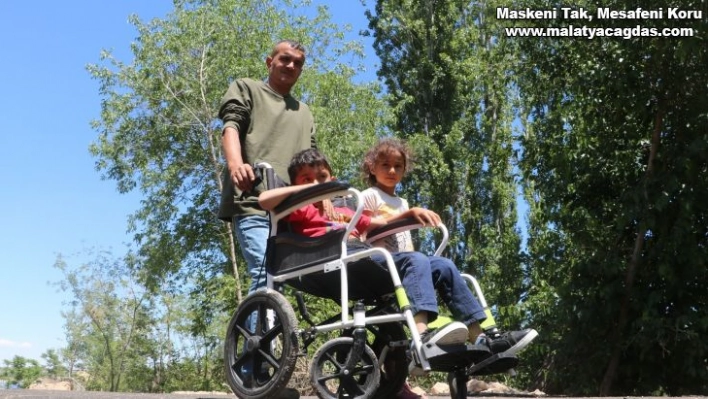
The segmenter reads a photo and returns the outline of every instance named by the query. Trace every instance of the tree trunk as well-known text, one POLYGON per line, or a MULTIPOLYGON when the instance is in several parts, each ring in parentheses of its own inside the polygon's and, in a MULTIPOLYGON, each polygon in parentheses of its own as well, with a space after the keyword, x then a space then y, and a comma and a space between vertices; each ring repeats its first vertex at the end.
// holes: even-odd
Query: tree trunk
MULTIPOLYGON (((631 258, 625 276, 625 294, 622 301, 618 318, 610 342, 613 348, 610 359, 600 387, 599 396, 609 396, 616 376, 621 354, 622 340, 623 333, 628 322, 628 317, 630 305, 632 297, 632 291, 634 280, 644 246, 644 240, 647 230, 646 224, 638 223, 638 229, 631 258)), ((649 205, 649 197, 647 192, 646 185, 653 173, 653 163, 660 144, 665 108, 662 102, 655 116, 651 145, 645 176, 644 198, 646 210, 648 211, 649 205)))

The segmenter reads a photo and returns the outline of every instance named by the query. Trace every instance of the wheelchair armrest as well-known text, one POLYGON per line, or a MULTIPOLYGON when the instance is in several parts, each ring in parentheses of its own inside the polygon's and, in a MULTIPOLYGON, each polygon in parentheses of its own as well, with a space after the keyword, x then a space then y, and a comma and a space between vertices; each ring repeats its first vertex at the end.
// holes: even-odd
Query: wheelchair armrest
POLYGON ((308 201, 321 196, 330 195, 340 192, 345 193, 351 187, 348 183, 336 181, 331 181, 306 188, 289 196, 274 208, 274 212, 279 214, 287 209, 300 205, 301 206, 305 205, 308 201))
MULTIPOLYGON (((366 238, 366 242, 370 244, 381 239, 394 234, 406 231, 413 230, 425 227, 412 217, 400 219, 388 223, 384 226, 376 228, 368 232, 366 238)), ((440 255, 447 245, 448 241, 448 230, 444 224, 441 224, 436 227, 441 230, 443 237, 438 247, 435 252, 436 257, 440 255)))
POLYGON ((401 219, 388 223, 384 226, 379 227, 372 230, 367 233, 366 242, 370 243, 380 239, 400 232, 417 229, 423 227, 415 218, 411 217, 407 218, 401 219))

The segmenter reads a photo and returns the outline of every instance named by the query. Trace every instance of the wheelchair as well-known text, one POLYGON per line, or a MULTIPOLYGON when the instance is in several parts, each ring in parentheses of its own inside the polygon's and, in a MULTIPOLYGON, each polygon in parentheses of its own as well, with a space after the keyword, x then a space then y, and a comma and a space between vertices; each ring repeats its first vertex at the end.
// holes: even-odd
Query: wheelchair
MULTIPOLYGON (((410 364, 426 373, 432 371, 447 373, 452 399, 467 398, 467 381, 473 376, 512 372, 519 360, 516 356, 503 353, 494 354, 485 346, 466 343, 447 345, 423 344, 416 327, 406 294, 390 253, 382 248, 370 246, 352 253, 348 252, 348 239, 363 211, 363 204, 358 190, 343 182, 334 181, 306 188, 290 196, 270 212, 271 226, 265 262, 267 288, 251 293, 239 304, 228 325, 224 347, 224 362, 226 381, 235 394, 242 399, 272 398, 288 384, 299 357, 305 357, 318 336, 328 337, 325 343, 315 350, 309 369, 310 382, 317 396, 322 399, 355 398, 389 399, 395 396, 408 378, 410 364), (284 231, 281 220, 290 213, 306 205, 335 197, 356 199, 356 211, 345 229, 331 231, 323 236, 311 238, 284 231), (315 323, 309 314, 303 293, 334 301, 332 317, 315 323), (283 293, 286 286, 292 287, 300 318, 310 327, 301 328, 293 307, 283 293), (386 268, 368 258, 376 253, 386 259, 386 268)), ((422 227, 413 219, 397 221, 367 234, 367 242, 373 242, 390 234, 422 227)), ((471 275, 462 275, 472 285, 482 306, 491 315, 478 283, 471 275)), ((265 168, 262 174, 269 183, 277 179, 268 165, 258 165, 265 168)), ((435 253, 440 255, 447 243, 447 229, 441 225, 443 238, 435 253)))

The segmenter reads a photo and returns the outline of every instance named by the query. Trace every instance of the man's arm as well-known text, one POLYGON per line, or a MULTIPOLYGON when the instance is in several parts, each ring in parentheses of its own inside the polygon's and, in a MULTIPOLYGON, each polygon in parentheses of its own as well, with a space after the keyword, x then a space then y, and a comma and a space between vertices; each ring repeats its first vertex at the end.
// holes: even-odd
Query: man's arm
POLYGON ((243 157, 240 137, 240 133, 244 133, 249 127, 252 108, 252 100, 250 96, 247 79, 239 79, 230 84, 221 101, 218 116, 223 121, 222 140, 222 147, 229 176, 234 186, 245 192, 251 191, 255 177, 253 169, 243 157))
POLYGON ((239 137, 239 133, 237 129, 228 125, 222 132, 222 146, 226 162, 229 175, 234 185, 238 187, 241 191, 247 192, 251 190, 253 181, 255 181, 255 175, 253 171, 252 166, 248 164, 244 164, 241 153, 241 147, 239 137))

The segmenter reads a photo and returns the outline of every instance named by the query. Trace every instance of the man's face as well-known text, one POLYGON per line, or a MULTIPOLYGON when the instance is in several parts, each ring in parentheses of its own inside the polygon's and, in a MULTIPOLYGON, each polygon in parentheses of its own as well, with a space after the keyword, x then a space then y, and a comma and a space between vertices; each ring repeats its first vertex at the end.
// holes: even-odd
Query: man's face
POLYGON ((287 43, 281 43, 276 46, 276 53, 272 56, 267 57, 266 64, 269 70, 269 83, 272 88, 281 94, 288 94, 293 85, 296 83, 302 71, 305 60, 305 53, 292 47, 287 43))
POLYGON ((327 168, 321 165, 315 166, 305 165, 300 168, 295 177, 295 181, 293 183, 297 185, 309 184, 314 182, 323 183, 328 182, 332 180, 331 174, 327 168))

